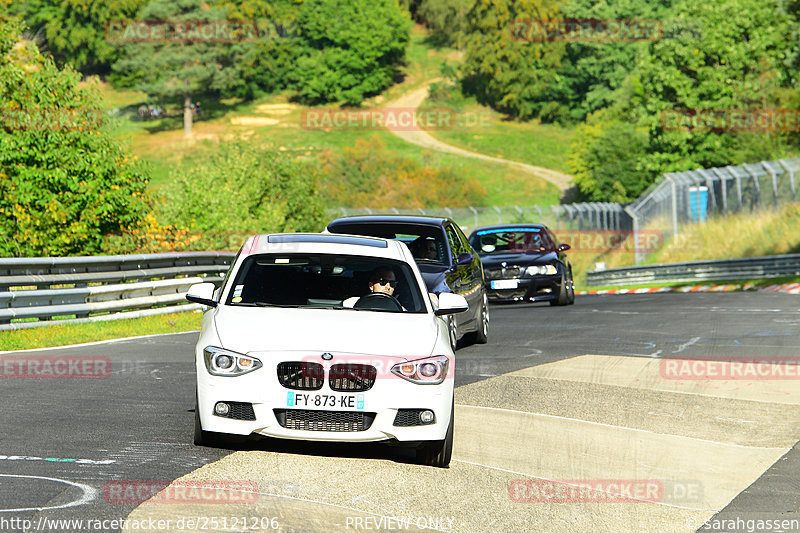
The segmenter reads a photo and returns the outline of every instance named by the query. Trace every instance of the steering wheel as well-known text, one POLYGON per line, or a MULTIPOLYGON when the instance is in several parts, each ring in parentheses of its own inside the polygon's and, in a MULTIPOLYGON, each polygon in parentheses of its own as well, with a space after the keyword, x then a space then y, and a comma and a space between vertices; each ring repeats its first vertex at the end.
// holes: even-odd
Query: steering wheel
POLYGON ((399 301, 393 296, 385 293, 375 292, 361 297, 354 305, 354 309, 365 309, 383 311, 392 311, 397 312, 402 311, 403 308, 399 301))

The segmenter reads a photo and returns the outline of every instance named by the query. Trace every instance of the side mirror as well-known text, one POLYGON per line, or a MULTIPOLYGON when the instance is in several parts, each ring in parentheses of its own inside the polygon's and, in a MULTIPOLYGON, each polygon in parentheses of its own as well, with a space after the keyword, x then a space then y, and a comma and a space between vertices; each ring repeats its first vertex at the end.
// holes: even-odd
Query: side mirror
POLYGON ((472 261, 473 257, 473 255, 469 253, 464 252, 464 253, 459 254, 456 260, 456 266, 461 266, 467 264, 472 261))
POLYGON ((434 312, 436 316, 455 314, 467 311, 469 308, 467 300, 464 296, 447 292, 439 293, 438 300, 439 307, 434 312))
POLYGON ((565 244, 561 244, 557 247, 557 251, 559 252, 563 252, 571 249, 571 247, 569 244, 563 243, 565 244))
POLYGON ((212 307, 216 307, 219 303, 213 300, 213 295, 215 288, 215 284, 208 282, 195 284, 190 286, 185 297, 188 301, 212 307))

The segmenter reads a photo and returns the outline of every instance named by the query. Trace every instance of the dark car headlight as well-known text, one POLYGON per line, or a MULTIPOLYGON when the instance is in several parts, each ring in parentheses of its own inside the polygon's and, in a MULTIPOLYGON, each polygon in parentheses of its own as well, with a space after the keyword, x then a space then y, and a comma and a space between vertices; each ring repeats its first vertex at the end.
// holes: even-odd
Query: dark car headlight
POLYGON ((263 366, 259 359, 235 352, 212 346, 208 346, 203 351, 205 364, 207 369, 210 374, 220 376, 239 376, 253 371, 263 366))
POLYGON ((544 265, 533 265, 526 268, 525 272, 528 276, 547 275, 556 275, 558 271, 554 265, 550 264, 544 265))

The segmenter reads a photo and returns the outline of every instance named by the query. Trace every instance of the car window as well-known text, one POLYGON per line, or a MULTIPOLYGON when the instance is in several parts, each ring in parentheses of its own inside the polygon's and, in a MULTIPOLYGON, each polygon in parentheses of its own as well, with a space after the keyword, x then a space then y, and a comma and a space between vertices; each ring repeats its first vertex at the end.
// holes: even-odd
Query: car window
POLYGON ((371 236, 402 241, 408 246, 417 263, 444 264, 447 260, 447 255, 445 238, 440 227, 416 224, 369 222, 371 223, 344 223, 332 224, 328 226, 329 232, 371 236))
POLYGON ((453 255, 454 263, 459 254, 463 253, 467 251, 462 244, 452 225, 448 225, 445 230, 453 255))
POLYGON ((509 253, 525 253, 540 252, 553 249, 553 244, 545 231, 539 228, 501 228, 476 231, 471 238, 471 245, 482 255, 509 253))
POLYGON ((247 258, 237 272, 225 304, 236 306, 269 306, 311 308, 343 308, 346 300, 369 295, 369 281, 376 271, 390 269, 397 282, 394 295, 402 307, 402 311, 421 313, 427 311, 422 299, 422 293, 411 268, 403 262, 368 257, 321 254, 262 254, 247 258))

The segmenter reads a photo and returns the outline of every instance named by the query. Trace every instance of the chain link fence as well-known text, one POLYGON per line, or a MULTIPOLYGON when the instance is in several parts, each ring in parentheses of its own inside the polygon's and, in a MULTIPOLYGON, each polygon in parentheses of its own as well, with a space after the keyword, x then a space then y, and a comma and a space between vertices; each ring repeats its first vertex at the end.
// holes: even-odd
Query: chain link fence
POLYGON ((448 217, 456 221, 467 234, 477 227, 508 223, 537 223, 544 224, 553 229, 595 229, 610 230, 631 229, 631 220, 621 204, 609 203, 580 203, 551 206, 501 206, 449 208, 450 207, 405 209, 401 208, 380 209, 358 208, 344 208, 330 209, 326 212, 329 218, 365 215, 416 215, 442 217, 448 217))
MULTIPOLYGON (((664 174, 637 199, 629 204, 595 202, 566 204, 551 206, 494 206, 486 207, 391 209, 341 208, 327 210, 329 218, 362 215, 400 214, 451 217, 468 233, 477 227, 505 223, 542 223, 555 230, 592 230, 632 232, 635 240, 638 233, 648 231, 677 236, 684 225, 704 223, 712 216, 774 208, 785 203, 798 201, 795 175, 800 171, 800 157, 757 163, 664 174)), ((641 263, 648 250, 636 248, 636 262, 641 263)))

